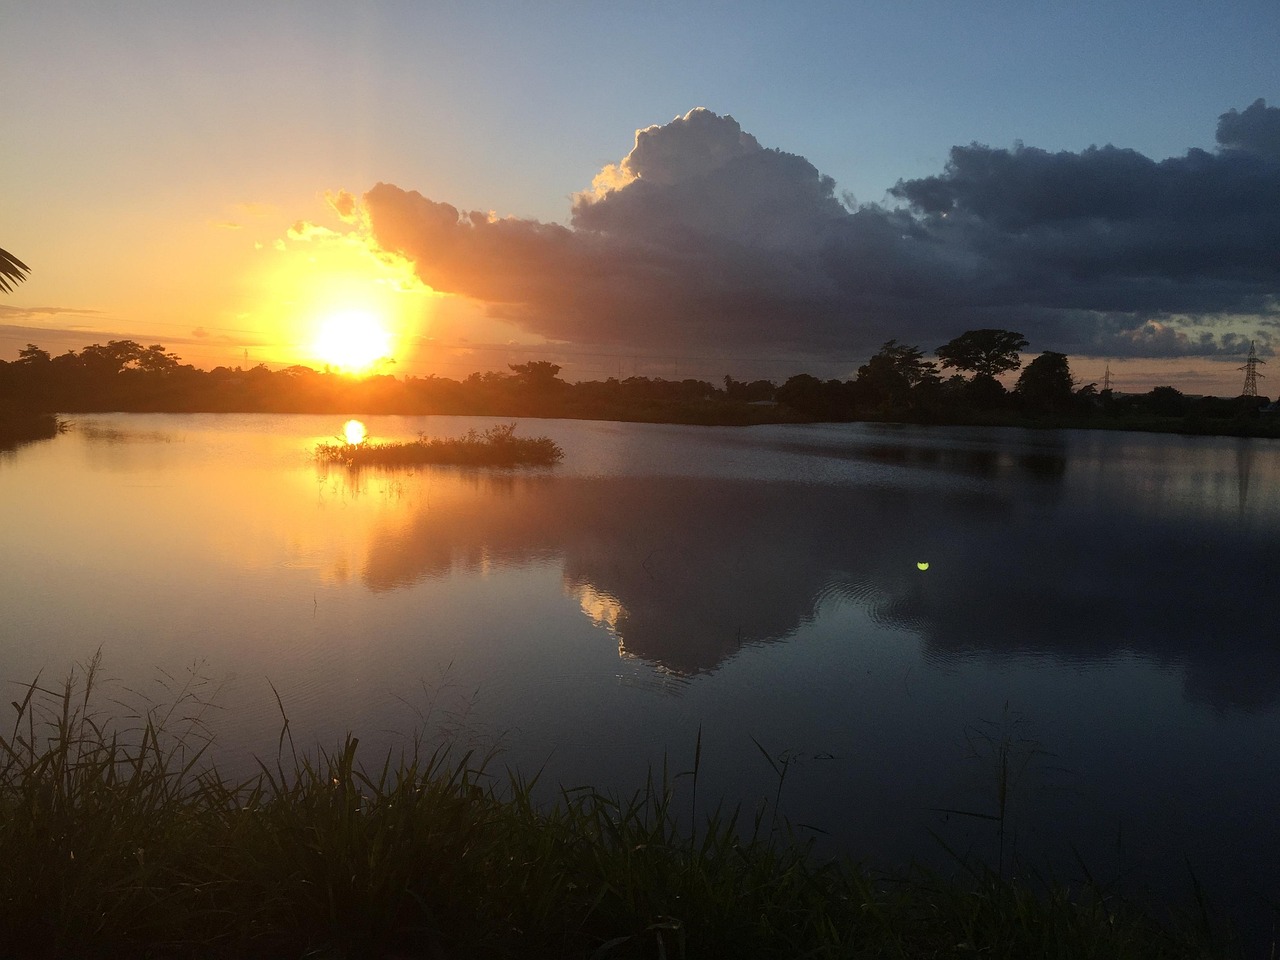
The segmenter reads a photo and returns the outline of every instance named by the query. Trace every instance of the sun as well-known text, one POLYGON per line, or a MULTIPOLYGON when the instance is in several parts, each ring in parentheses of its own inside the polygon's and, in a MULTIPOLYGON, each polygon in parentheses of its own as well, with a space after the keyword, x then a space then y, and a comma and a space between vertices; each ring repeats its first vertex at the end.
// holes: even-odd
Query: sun
POLYGON ((349 309, 333 313, 322 319, 317 327, 310 348, 312 355, 331 369, 358 376, 372 372, 380 362, 389 360, 393 354, 393 338, 388 328, 372 310, 349 309))

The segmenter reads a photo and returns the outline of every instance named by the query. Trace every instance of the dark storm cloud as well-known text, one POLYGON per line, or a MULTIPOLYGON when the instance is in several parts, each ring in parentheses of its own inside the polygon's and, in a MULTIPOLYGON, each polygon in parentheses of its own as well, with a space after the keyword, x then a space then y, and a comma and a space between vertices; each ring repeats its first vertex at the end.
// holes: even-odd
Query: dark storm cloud
POLYGON ((1233 108, 1220 116, 1216 138, 1224 150, 1247 152, 1274 160, 1280 160, 1280 108, 1267 107, 1265 100, 1259 98, 1242 113, 1233 108))
POLYGON ((940 176, 899 183, 892 192, 920 214, 932 238, 942 245, 959 246, 981 255, 995 282, 995 298, 1041 306, 1151 315, 1227 311, 1255 313, 1265 310, 1280 281, 1280 164, 1254 154, 1192 150, 1186 156, 1157 162, 1135 152, 1110 146, 1073 153, 1052 153, 1020 146, 1010 150, 973 145, 953 148, 946 170, 940 176))
POLYGON ((1218 154, 1197 150, 1161 162, 1112 145, 1063 154, 1028 148, 955 147, 941 175, 898 183, 891 193, 906 206, 848 208, 836 198, 835 183, 803 157, 763 147, 732 118, 701 109, 638 133, 633 151, 574 199, 570 227, 464 211, 388 184, 379 184, 363 198, 374 236, 383 247, 411 257, 421 278, 436 289, 482 299, 494 313, 552 339, 651 350, 769 350, 795 355, 870 351, 890 336, 931 347, 969 327, 1000 326, 1024 331, 1034 349, 1117 356, 1209 355, 1238 349, 1238 336, 1182 328, 1206 315, 1275 316, 1280 279, 1280 166, 1272 140, 1277 112, 1259 101, 1243 112, 1222 115, 1218 154))

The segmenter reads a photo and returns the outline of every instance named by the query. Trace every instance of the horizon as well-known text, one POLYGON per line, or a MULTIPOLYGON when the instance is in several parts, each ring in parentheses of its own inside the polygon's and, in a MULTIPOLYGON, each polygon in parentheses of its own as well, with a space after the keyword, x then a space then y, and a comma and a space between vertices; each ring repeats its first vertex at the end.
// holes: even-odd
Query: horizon
MULTIPOLYGON (((146 345, 132 341, 148 349, 160 347, 178 363, 206 374, 220 368, 242 373, 258 366, 276 372, 301 366, 316 374, 337 376, 355 381, 385 376, 401 381, 416 377, 425 378, 436 377, 462 383, 470 377, 494 373, 512 377, 516 363, 549 362, 559 367, 556 376, 568 383, 602 382, 613 379, 623 382, 633 378, 672 382, 699 380, 717 388, 729 377, 746 383, 766 380, 780 388, 790 377, 813 372, 806 370, 794 370, 776 375, 737 377, 731 372, 704 374, 694 372, 700 367, 708 369, 721 361, 705 358, 611 358, 619 361, 616 374, 604 368, 598 376, 572 376, 572 357, 568 368, 555 362, 555 356, 534 349, 522 354, 504 353, 513 361, 502 366, 477 367, 462 374, 434 373, 423 375, 396 370, 390 362, 357 373, 330 365, 311 363, 260 362, 256 364, 230 363, 206 367, 190 364, 164 344, 146 345), (682 362, 687 372, 681 373, 682 362)), ((1141 389, 1122 389, 1115 385, 1118 378, 1108 365, 1096 380, 1079 377, 1072 369, 1072 379, 1076 389, 1091 385, 1101 391, 1106 373, 1113 385, 1109 388, 1116 397, 1143 395, 1158 387, 1172 386, 1189 399, 1210 398, 1231 398, 1244 395, 1243 391, 1214 394, 1184 391, 1169 382, 1154 383, 1141 389)), ((994 377, 1008 390, 1012 390, 1021 372, 1035 355, 1023 351, 1020 367, 994 377)), ((822 380, 854 381, 858 374, 856 369, 846 374, 818 378, 822 380)), ((942 381, 964 373, 960 371, 939 366, 937 372, 942 381)), ((785 362, 774 359, 738 361, 758 365, 768 364, 781 368, 785 362)), ((83 349, 104 344, 85 344, 80 350, 72 348, 61 353, 79 354, 83 349)), ((1270 397, 1261 387, 1260 398, 1269 401, 1270 397)), ((1255 369, 1255 376, 1259 381, 1266 376, 1255 369)), ((45 350, 53 358, 60 354, 45 350)), ((0 358, 0 364, 14 361, 0 358)), ((1241 367, 1242 388, 1245 373, 1241 367)), ((42 344, 27 344, 41 349, 42 344)))
POLYGON ((1237 396, 1251 341, 1264 362, 1274 355, 1280 316, 1280 106, 1280 88, 1263 65, 1280 9, 1257 1, 1227 19, 1189 4, 1157 24, 1137 2, 1068 14, 987 4, 956 25, 936 2, 908 10, 808 4, 787 13, 751 3, 737 15, 670 9, 666 20, 621 10, 603 22, 583 22, 569 11, 423 11, 384 1, 354 13, 323 3, 304 16, 237 5, 216 14, 189 4, 107 13, 54 2, 16 16, 0 43, 0 78, 23 93, 5 121, 4 181, 24 188, 0 197, 1 246, 30 266, 30 276, 0 300, 0 359, 11 360, 30 342, 54 354, 117 338, 164 345, 195 367, 316 365, 455 379, 537 358, 561 364, 566 379, 781 379, 797 373, 846 380, 890 337, 931 351, 966 328, 1018 329, 1031 343, 1024 360, 1050 349, 1068 355, 1075 378, 1137 393, 1168 384, 1189 395, 1237 396), (582 76, 625 76, 629 70, 645 82, 583 87, 582 76), (529 62, 516 55, 539 43, 544 56, 529 62))

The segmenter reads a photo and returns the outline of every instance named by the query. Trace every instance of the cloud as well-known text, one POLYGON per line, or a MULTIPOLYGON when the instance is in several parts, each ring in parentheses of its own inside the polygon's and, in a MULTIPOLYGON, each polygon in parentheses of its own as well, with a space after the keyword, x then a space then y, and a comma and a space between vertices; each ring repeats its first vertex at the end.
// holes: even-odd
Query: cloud
POLYGON ((1145 314, 1264 310, 1280 279, 1280 164, 1255 156, 1190 150, 1185 157, 1156 162, 1131 150, 1094 146, 1080 153, 1049 153, 1034 148, 994 149, 976 144, 953 148, 946 170, 939 176, 899 183, 891 192, 920 214, 933 242, 979 253, 996 283, 992 296, 1011 301, 1020 296, 1034 306, 1145 314))
POLYGON ((358 201, 354 195, 345 190, 339 190, 326 193, 325 199, 342 221, 353 223, 358 221, 358 201))
MULTIPOLYGON (((1216 335, 1207 329, 1191 333, 1167 323, 1148 319, 1142 326, 1101 331, 1097 338, 1097 345, 1108 357, 1155 358, 1195 357, 1238 358, 1249 352, 1251 338, 1229 331, 1216 335)), ((1257 338, 1259 355, 1266 356, 1272 355, 1271 336, 1264 334, 1257 338)), ((1099 326, 1105 326, 1107 321, 1102 321, 1099 326)))
POLYGON ((38 320, 44 318, 64 315, 94 317, 102 315, 102 311, 87 309, 71 308, 52 306, 40 306, 22 307, 7 305, 0 305, 0 321, 9 322, 9 321, 38 320))
POLYGON ((340 238, 342 235, 332 229, 303 220, 296 220, 288 230, 287 235, 289 239, 299 241, 310 241, 318 239, 322 240, 340 238))
MULTIPOLYGON (((12 358, 22 346, 32 342, 56 355, 68 351, 78 352, 91 343, 103 343, 113 340, 139 340, 137 333, 127 332, 129 324, 116 318, 104 317, 92 318, 93 311, 70 311, 57 308, 39 308, 44 316, 65 313, 86 315, 85 324, 64 323, 56 326, 36 323, 9 323, 13 316, 0 312, 0 359, 7 355, 12 358)), ((199 326, 187 335, 167 334, 158 338, 165 346, 204 345, 213 342, 253 345, 254 341, 225 334, 214 335, 199 326)), ((154 342, 157 337, 148 337, 145 342, 154 342)))
POLYGON ((1242 113, 1233 108, 1220 116, 1215 138, 1224 150, 1250 153, 1275 161, 1280 159, 1280 108, 1268 108, 1264 99, 1259 98, 1242 113))
POLYGON ((820 244, 824 225, 848 213, 833 195, 835 183, 800 156, 765 149, 734 120, 700 108, 664 126, 637 131, 634 149, 615 169, 622 173, 621 185, 591 195, 577 195, 571 214, 574 227, 616 238, 640 238, 662 242, 674 235, 718 238, 747 246, 757 245, 769 249, 795 249, 820 244))
MULTIPOLYGON (((1239 348, 1243 328, 1275 318, 1280 272, 1280 161, 1275 144, 1278 111, 1261 102, 1219 118, 1219 152, 1196 151, 1160 161, 1112 145, 1056 154, 1018 144, 1007 150, 975 144, 955 148, 940 175, 897 183, 891 192, 900 208, 840 202, 834 181, 798 155, 764 147, 733 118, 701 109, 637 132, 632 150, 573 198, 568 226, 462 210, 394 185, 378 183, 361 200, 369 230, 379 246, 412 259, 418 277, 435 289, 483 301, 492 314, 549 339, 645 352, 740 353, 745 350, 795 357, 870 353, 888 336, 932 347, 968 328, 998 326, 1023 331, 1034 349, 1116 356, 1212 355, 1239 348), (1244 318, 1235 330, 1205 330, 1227 313, 1244 318)), ((349 221, 359 214, 349 194, 335 194, 330 203, 349 221)))

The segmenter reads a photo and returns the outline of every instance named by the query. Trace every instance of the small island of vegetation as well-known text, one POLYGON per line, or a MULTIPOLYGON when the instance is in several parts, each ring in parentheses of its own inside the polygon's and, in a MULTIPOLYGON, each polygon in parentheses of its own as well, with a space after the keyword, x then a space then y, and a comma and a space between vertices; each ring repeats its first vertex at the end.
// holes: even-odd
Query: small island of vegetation
POLYGON ((551 466, 563 459, 563 450, 549 437, 526 438, 514 436, 517 424, 512 423, 494 426, 481 432, 472 429, 457 439, 420 436, 418 440, 403 442, 344 442, 319 444, 315 451, 316 459, 321 462, 353 466, 378 466, 443 465, 499 467, 538 466, 551 466))

